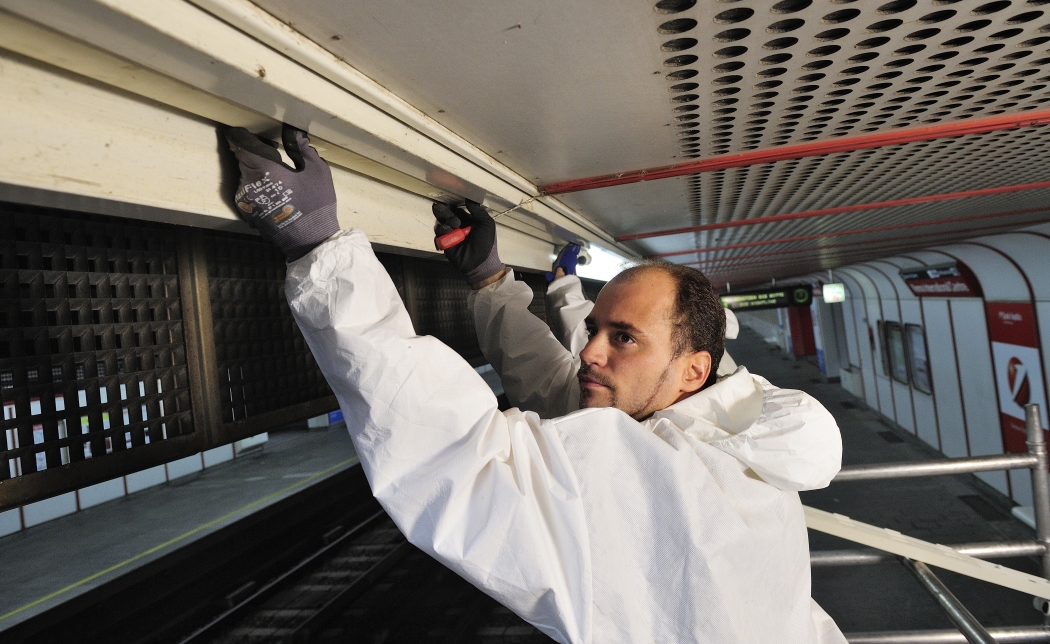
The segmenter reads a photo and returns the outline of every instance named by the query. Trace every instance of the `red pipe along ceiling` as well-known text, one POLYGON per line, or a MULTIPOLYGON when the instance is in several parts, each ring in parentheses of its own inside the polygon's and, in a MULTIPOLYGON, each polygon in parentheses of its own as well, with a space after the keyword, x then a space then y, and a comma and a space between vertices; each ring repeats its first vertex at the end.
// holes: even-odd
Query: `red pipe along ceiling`
MULTIPOLYGON (((707 253, 760 246, 791 243, 831 237, 849 236, 870 233, 959 223, 1010 216, 1020 216, 1037 213, 1050 212, 1050 208, 1034 208, 1028 209, 978 215, 948 218, 924 222, 914 222, 832 232, 774 239, 738 243, 715 247, 693 249, 648 255, 647 258, 664 258, 681 255, 707 253)), ((928 233, 920 235, 913 235, 906 238, 931 236, 939 234, 948 234, 956 231, 947 231, 943 233, 928 233)), ((992 227, 1012 226, 1017 224, 1002 224, 992 227)), ((967 230, 982 230, 986 227, 967 230)))
MULTIPOLYGON (((812 264, 821 260, 836 260, 844 253, 880 253, 881 257, 888 253, 894 255, 904 252, 968 240, 973 233, 973 229, 954 235, 944 236, 933 240, 917 241, 910 243, 891 242, 884 245, 875 244, 862 250, 843 248, 813 248, 756 255, 745 255, 688 262, 683 262, 684 265, 696 266, 703 271, 726 270, 746 270, 749 266, 772 265, 784 266, 807 262, 812 264), (797 256, 802 251, 810 254, 801 257, 797 256), (782 257, 773 259, 777 254, 782 257), (784 256, 790 254, 796 257, 784 256)), ((1009 226, 988 226, 985 233, 992 234, 999 232, 1010 232, 1009 226)), ((867 261, 867 259, 859 259, 856 261, 867 261)))
POLYGON ((730 168, 837 153, 972 134, 981 134, 1001 130, 1050 124, 1050 110, 1020 114, 1014 114, 878 133, 813 142, 704 159, 671 165, 553 183, 539 187, 541 194, 554 195, 672 177, 715 171, 730 168))
POLYGON ((1046 188, 1050 188, 1050 181, 1031 183, 939 194, 845 206, 769 216, 735 221, 722 222, 642 233, 629 234, 616 237, 621 242, 663 236, 761 224, 825 216, 844 213, 895 207, 1016 192, 1046 188))
MULTIPOLYGON (((1010 222, 985 226, 933 233, 886 238, 864 241, 784 250, 762 253, 696 260, 681 263, 685 265, 701 266, 706 264, 729 263, 752 260, 756 258, 789 255, 795 255, 801 253, 822 253, 831 249, 854 248, 870 247, 887 245, 889 250, 919 246, 924 247, 962 239, 967 239, 975 233, 1008 229, 1012 229, 1018 225, 1010 222), (913 244, 901 244, 897 242, 924 239, 913 244)), ((874 252, 877 248, 863 248, 867 252, 874 252)))

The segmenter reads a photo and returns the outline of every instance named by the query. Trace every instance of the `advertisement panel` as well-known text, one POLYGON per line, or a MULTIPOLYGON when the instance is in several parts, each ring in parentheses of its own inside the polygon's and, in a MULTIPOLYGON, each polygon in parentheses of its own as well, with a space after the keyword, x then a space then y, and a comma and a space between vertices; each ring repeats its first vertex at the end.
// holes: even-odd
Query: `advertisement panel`
POLYGON ((1024 404, 1035 403, 1040 405, 1042 427, 1046 430, 1048 426, 1043 370, 1036 331, 1034 308, 1030 303, 986 302, 986 311, 992 348, 993 363, 997 389, 1004 444, 1007 452, 1024 452, 1026 437, 1024 404))
POLYGON ((966 266, 953 262, 944 264, 901 269, 900 275, 915 296, 964 297, 977 297, 981 295, 981 290, 978 282, 966 266))

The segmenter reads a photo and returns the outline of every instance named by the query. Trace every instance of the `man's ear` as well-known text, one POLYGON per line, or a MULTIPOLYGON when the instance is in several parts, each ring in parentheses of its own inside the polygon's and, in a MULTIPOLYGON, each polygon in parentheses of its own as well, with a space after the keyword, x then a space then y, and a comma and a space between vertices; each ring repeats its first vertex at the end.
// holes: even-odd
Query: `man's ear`
POLYGON ((697 351, 681 356, 683 361, 680 379, 680 388, 685 393, 692 393, 700 390, 706 382, 712 370, 712 359, 710 353, 706 351, 697 351))

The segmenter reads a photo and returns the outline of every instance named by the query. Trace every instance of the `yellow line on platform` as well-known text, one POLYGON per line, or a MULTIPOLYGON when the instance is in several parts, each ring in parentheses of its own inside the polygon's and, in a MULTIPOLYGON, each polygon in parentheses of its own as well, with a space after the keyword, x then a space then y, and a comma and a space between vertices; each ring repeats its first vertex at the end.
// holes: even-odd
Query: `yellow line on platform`
POLYGON ((358 458, 354 457, 346 460, 232 511, 118 563, 104 569, 0 616, 0 621, 4 620, 72 590, 175 544, 228 519, 304 485, 340 468, 357 462, 358 458))

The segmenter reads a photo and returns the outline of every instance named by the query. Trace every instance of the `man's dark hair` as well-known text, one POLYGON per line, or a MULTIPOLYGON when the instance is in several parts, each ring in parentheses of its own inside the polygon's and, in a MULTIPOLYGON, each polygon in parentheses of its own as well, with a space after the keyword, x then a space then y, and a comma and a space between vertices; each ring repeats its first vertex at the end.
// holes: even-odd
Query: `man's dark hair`
POLYGON ((632 274, 651 269, 662 270, 675 280, 677 285, 672 338, 674 358, 686 352, 707 351, 712 359, 711 372, 703 388, 713 385, 717 379, 716 373, 725 349, 726 315, 722 302, 708 278, 700 271, 694 268, 661 260, 647 260, 622 272, 616 279, 630 279, 632 274))

